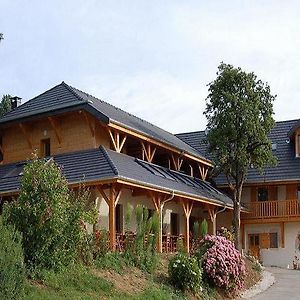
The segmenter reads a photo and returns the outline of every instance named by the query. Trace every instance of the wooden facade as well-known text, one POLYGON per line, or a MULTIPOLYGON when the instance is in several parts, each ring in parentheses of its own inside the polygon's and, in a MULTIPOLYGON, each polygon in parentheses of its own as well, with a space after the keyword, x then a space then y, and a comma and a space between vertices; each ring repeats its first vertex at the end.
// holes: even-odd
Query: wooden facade
MULTIPOLYGON (((73 111, 42 117, 33 118, 25 122, 14 122, 1 127, 1 150, 3 158, 1 165, 15 163, 30 159, 33 153, 37 153, 38 157, 50 156, 97 148, 102 145, 117 152, 135 156, 150 163, 156 163, 177 171, 183 170, 193 176, 206 180, 212 165, 210 161, 191 155, 164 143, 123 127, 114 123, 104 124, 90 113, 83 110, 73 111)), ((212 201, 184 195, 179 192, 165 192, 158 188, 148 187, 126 180, 115 179, 115 180, 89 182, 85 185, 98 191, 108 206, 108 226, 110 237, 110 247, 114 251, 120 243, 120 234, 116 230, 116 208, 124 192, 130 190, 132 195, 139 194, 146 198, 149 204, 153 205, 160 218, 160 229, 158 247, 160 252, 176 248, 175 244, 178 237, 163 235, 163 210, 170 201, 181 208, 181 213, 184 218, 184 235, 182 235, 188 252, 190 248, 190 219, 194 208, 209 211, 207 215, 211 228, 216 232, 216 212, 220 204, 216 205, 212 201)), ((72 184, 69 188, 76 188, 79 184, 72 184)), ((199 221, 204 217, 198 216, 199 221)))

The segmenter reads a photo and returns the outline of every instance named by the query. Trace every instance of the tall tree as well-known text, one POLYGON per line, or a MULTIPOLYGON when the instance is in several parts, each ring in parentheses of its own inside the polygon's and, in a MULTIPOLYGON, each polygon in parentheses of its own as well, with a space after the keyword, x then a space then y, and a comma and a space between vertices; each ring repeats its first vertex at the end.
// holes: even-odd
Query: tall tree
POLYGON ((9 95, 3 95, 2 99, 0 103, 0 118, 5 114, 11 110, 11 96, 9 95))
POLYGON ((271 144, 268 135, 275 124, 273 117, 273 103, 276 97, 271 95, 269 85, 257 79, 257 76, 253 73, 246 73, 240 68, 236 68, 229 64, 221 63, 218 68, 217 78, 209 84, 209 93, 206 99, 206 109, 204 113, 208 121, 207 127, 208 131, 207 137, 210 151, 216 164, 216 169, 218 173, 222 173, 226 176, 229 186, 233 193, 234 211, 233 224, 235 235, 235 244, 237 249, 241 250, 240 231, 240 217, 242 190, 249 168, 255 168, 262 171, 265 166, 275 164, 276 160, 272 153, 271 144))

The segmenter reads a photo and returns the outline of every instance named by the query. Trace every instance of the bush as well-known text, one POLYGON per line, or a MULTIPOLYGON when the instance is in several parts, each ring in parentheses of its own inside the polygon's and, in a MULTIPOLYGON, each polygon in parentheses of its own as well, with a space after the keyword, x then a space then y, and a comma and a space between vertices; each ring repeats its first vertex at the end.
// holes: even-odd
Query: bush
POLYGON ((189 290, 195 293, 201 288, 201 271, 197 261, 194 257, 191 257, 186 254, 182 253, 178 253, 171 259, 169 263, 168 270, 169 276, 172 284, 179 289, 184 291, 189 290))
POLYGON ((13 227, 8 225, 4 225, 0 217, 0 288, 0 299, 20 299, 23 294, 25 282, 25 277, 24 258, 21 241, 21 236, 13 227))
MULTIPOLYGON (((158 256, 156 251, 156 247, 158 239, 159 226, 160 226, 158 213, 154 213, 152 217, 149 218, 149 214, 148 209, 138 204, 135 210, 136 224, 137 224, 136 235, 131 243, 129 237, 126 237, 125 248, 125 257, 129 263, 139 268, 144 271, 151 273, 154 271, 158 263, 158 256)), ((125 217, 128 219, 125 223, 130 223, 129 217, 125 217)), ((131 215, 126 212, 126 215, 131 215)))
POLYGON ((88 196, 87 192, 70 193, 66 179, 61 175, 61 171, 57 165, 51 160, 47 162, 35 158, 24 167, 20 194, 16 202, 9 206, 6 212, 7 221, 15 225, 16 229, 22 233, 23 237, 23 246, 26 264, 32 275, 41 269, 49 269, 57 270, 73 261, 77 258, 78 250, 83 235, 84 229, 83 215, 85 198, 88 196))
POLYGON ((242 288, 246 271, 245 267, 245 263, 239 251, 235 247, 233 243, 224 237, 220 236, 214 236, 206 235, 202 242, 202 249, 206 248, 207 249, 206 253, 202 256, 201 262, 203 269, 203 274, 208 280, 208 281, 230 293, 235 293, 242 288))

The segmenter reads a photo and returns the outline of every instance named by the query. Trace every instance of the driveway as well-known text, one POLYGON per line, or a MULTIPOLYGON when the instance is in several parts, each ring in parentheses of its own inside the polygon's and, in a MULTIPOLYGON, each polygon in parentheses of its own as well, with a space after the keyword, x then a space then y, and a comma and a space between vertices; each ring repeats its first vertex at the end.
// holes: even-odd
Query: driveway
POLYGON ((300 299, 300 271, 291 270, 278 268, 272 268, 265 268, 274 275, 275 279, 275 283, 268 289, 264 292, 258 295, 251 298, 257 300, 285 300, 300 299))

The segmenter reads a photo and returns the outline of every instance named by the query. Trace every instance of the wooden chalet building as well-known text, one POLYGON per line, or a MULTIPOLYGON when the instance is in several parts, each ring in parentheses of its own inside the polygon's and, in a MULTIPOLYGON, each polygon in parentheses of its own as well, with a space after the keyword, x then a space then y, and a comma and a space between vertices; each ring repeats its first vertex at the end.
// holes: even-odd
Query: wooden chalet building
MULTIPOLYGON (((213 163, 198 151, 174 135, 137 117, 62 82, 56 86, 15 108, 0 119, 1 138, 0 143, 1 156, 0 177, 0 191, 1 203, 16 196, 19 192, 23 166, 35 150, 40 157, 52 158, 61 166, 71 188, 75 188, 83 183, 91 189, 91 199, 99 209, 99 226, 109 229, 110 245, 113 250, 120 248, 124 231, 124 210, 128 202, 133 206, 141 203, 151 211, 159 212, 161 224, 159 239, 159 251, 175 251, 178 236, 183 236, 188 251, 190 247, 191 224, 196 220, 209 219, 211 232, 215 232, 217 227, 231 224, 232 200, 218 190, 207 180, 213 163)), ((132 231, 136 230, 133 224, 132 231)))
MULTIPOLYGON (((272 150, 278 161, 277 166, 266 168, 262 175, 253 169, 250 169, 244 188, 242 197, 243 205, 249 208, 250 212, 242 214, 242 242, 244 251, 248 252, 260 258, 266 266, 293 267, 293 262, 296 255, 300 260, 300 144, 300 120, 291 120, 289 121, 277 122, 269 137, 272 142, 272 150)), ((207 151, 207 144, 204 131, 185 133, 176 135, 198 151, 205 154, 207 151)), ((224 177, 221 176, 214 179, 220 189, 227 189, 227 184, 224 177)))

